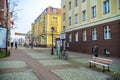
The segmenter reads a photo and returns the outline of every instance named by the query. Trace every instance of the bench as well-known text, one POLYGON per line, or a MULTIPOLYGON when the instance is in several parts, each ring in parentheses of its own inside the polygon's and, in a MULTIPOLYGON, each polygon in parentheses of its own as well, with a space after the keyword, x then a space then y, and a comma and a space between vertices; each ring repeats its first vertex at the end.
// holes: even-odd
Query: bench
POLYGON ((109 68, 106 70, 110 71, 109 67, 112 63, 114 61, 109 59, 97 57, 92 57, 92 60, 89 60, 89 67, 91 67, 93 63, 94 67, 96 67, 96 65, 104 66, 103 67, 103 73, 105 71, 105 67, 109 68))

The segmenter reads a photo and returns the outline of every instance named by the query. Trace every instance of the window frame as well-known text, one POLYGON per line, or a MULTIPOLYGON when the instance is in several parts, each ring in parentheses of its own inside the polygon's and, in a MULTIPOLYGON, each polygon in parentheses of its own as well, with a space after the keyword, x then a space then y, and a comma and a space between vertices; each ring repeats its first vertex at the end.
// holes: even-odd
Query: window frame
POLYGON ((83 32, 83 41, 87 41, 87 31, 85 29, 83 32))
POLYGON ((97 13, 96 8, 96 4, 95 6, 92 6, 91 10, 92 8, 91 12, 92 10, 92 18, 96 17, 96 11, 97 13))
POLYGON ((79 40, 79 36, 78 32, 76 32, 75 37, 75 41, 78 42, 79 40))
POLYGON ((78 18, 78 14, 75 14, 75 24, 77 24, 79 19, 78 18))
POLYGON ((72 6, 71 0, 69 3, 69 10, 71 10, 72 6))
POLYGON ((78 0, 75 0, 75 4, 74 4, 76 8, 78 5, 78 0))
POLYGON ((72 34, 69 34, 69 42, 72 42, 72 34))
POLYGON ((70 16, 69 18, 69 26, 71 26, 72 22, 72 18, 70 16))
POLYGON ((103 14, 106 14, 110 12, 110 1, 109 0, 105 0, 103 3, 103 14))
POLYGON ((104 39, 106 40, 111 39, 111 30, 110 26, 106 25, 108 26, 104 26, 104 39))
POLYGON ((92 28, 92 40, 97 40, 97 29, 96 28, 92 28))
POLYGON ((85 21, 87 16, 86 14, 86 10, 85 10, 83 11, 82 12, 82 21, 85 21))

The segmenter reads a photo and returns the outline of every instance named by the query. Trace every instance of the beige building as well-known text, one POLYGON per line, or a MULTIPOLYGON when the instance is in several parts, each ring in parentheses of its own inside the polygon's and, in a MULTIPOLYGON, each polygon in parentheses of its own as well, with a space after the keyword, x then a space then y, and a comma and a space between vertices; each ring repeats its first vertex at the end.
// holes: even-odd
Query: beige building
POLYGON ((120 41, 120 4, 120 0, 62 0, 62 4, 61 2, 62 8, 62 27, 63 33, 65 30, 66 36, 66 42, 67 50, 75 51, 77 52, 92 53, 92 49, 95 44, 97 44, 99 48, 99 54, 103 54, 103 55, 108 53, 109 54, 115 56, 120 56, 119 52, 120 46, 120 44, 118 44, 120 41))

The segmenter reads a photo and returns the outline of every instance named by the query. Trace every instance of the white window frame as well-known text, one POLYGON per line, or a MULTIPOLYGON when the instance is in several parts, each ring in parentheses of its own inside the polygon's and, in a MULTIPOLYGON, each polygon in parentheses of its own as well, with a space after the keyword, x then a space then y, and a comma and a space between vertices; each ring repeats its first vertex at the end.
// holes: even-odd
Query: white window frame
POLYGON ((78 5, 78 0, 75 0, 75 7, 79 6, 78 5))
POLYGON ((75 40, 77 43, 79 39, 78 38, 78 32, 76 32, 75 36, 75 40))
POLYGON ((94 28, 92 30, 92 40, 97 40, 97 30, 98 29, 94 28))
POLYGON ((85 29, 83 32, 83 41, 87 41, 87 33, 85 29))
POLYGON ((110 26, 105 26, 104 29, 104 39, 106 40, 107 39, 111 39, 111 34, 110 30, 111 32, 110 26))
POLYGON ((70 16, 69 19, 69 26, 71 26, 72 20, 70 16))
POLYGON ((69 9, 70 11, 72 7, 72 3, 70 2, 69 2, 69 9))
POLYGON ((96 6, 93 6, 92 9, 92 18, 96 17, 96 6))
POLYGON ((107 0, 103 2, 103 14, 109 13, 110 11, 110 2, 111 1, 107 0))
POLYGON ((85 21, 86 19, 86 11, 85 9, 82 13, 82 20, 85 21))
POLYGON ((78 14, 75 14, 75 24, 79 23, 78 22, 78 14))
POLYGON ((69 42, 72 42, 72 34, 69 34, 69 42))

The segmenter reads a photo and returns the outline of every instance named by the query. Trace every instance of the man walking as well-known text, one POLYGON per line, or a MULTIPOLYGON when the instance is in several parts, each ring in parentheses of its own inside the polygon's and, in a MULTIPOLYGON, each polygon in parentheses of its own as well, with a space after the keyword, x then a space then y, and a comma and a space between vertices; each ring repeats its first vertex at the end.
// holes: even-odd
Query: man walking
POLYGON ((98 53, 99 49, 96 43, 93 48, 93 53, 95 57, 98 57, 98 53))

